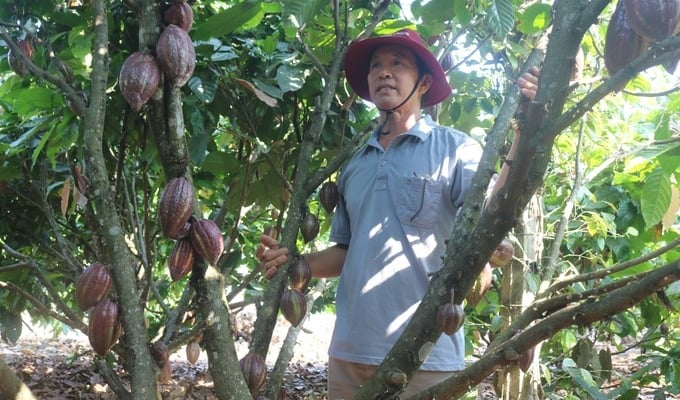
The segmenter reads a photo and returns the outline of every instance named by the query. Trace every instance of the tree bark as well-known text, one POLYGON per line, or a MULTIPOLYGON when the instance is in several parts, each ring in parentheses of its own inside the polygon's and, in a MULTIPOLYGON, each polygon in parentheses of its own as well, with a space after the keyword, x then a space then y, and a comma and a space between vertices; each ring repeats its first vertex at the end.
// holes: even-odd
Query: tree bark
POLYGON ((36 400, 36 398, 31 391, 30 388, 21 381, 9 367, 5 362, 3 358, 0 358, 0 399, 27 400, 36 400))

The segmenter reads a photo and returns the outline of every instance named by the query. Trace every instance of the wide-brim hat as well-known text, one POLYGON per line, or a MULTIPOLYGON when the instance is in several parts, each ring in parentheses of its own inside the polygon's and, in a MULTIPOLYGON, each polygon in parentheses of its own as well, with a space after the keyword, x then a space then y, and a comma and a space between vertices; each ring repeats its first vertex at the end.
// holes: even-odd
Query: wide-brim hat
POLYGON ((442 66, 434 55, 426 46, 416 31, 405 29, 392 34, 367 38, 353 43, 349 47, 344 60, 344 70, 347 81, 356 94, 367 100, 371 100, 367 80, 371 55, 377 46, 388 45, 399 45, 410 48, 432 76, 433 80, 432 84, 424 98, 423 106, 428 107, 436 104, 444 100, 451 94, 452 90, 442 66))

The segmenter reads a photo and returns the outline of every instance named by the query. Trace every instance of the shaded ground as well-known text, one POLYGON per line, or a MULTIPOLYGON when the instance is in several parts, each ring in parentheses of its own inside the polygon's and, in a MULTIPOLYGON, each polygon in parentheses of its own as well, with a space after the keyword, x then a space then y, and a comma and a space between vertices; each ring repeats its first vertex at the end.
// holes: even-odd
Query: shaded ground
MULTIPOLYGON (((86 337, 76 332, 55 336, 44 329, 35 328, 24 328, 24 333, 15 346, 0 342, 0 353, 6 362, 29 387, 39 399, 59 400, 64 399, 116 399, 103 378, 92 367, 92 352, 86 337)), ((287 371, 284 386, 288 399, 326 400, 327 349, 333 322, 333 315, 314 315, 305 325, 305 331, 300 334, 294 357, 287 371)), ((170 380, 159 385, 163 399, 216 399, 212 391, 212 380, 208 372, 207 357, 203 351, 196 364, 192 365, 187 360, 183 349, 170 356, 173 369, 170 380)), ((615 358, 615 370, 624 375, 632 373, 640 366, 635 360, 636 353, 631 352, 615 358)), ((288 322, 280 321, 274 333, 268 361, 275 360, 286 333, 288 322)), ((497 398, 488 379, 478 389, 478 399, 489 400, 497 398)), ((247 330, 252 322, 252 315, 244 314, 237 319, 239 328, 247 330)), ((247 343, 243 341, 237 344, 237 351, 241 357, 247 352, 247 343)), ((646 394, 652 393, 653 388, 641 392, 639 399, 653 399, 646 394)))

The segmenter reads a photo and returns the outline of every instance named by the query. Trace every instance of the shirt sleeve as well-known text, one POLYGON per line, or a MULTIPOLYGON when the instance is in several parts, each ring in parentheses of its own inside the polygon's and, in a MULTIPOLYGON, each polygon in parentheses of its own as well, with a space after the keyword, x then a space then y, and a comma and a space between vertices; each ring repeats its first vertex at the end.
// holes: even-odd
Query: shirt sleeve
POLYGON ((460 208, 471 185, 472 179, 476 171, 482 155, 482 149, 480 145, 472 139, 468 139, 457 148, 455 152, 456 156, 456 161, 454 165, 454 170, 452 175, 454 178, 451 187, 451 201, 455 208, 460 208))
POLYGON ((341 176, 338 182, 338 201, 333 216, 329 237, 329 241, 343 245, 349 245, 351 238, 350 222, 346 207, 344 195, 345 189, 341 176))

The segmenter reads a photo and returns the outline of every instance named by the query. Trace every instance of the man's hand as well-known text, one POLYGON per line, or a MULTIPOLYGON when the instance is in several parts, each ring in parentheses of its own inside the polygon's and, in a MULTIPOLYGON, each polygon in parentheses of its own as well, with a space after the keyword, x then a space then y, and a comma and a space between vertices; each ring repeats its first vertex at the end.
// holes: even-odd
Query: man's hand
POLYGON ((529 71, 524 73, 519 77, 517 82, 520 89, 520 93, 531 101, 535 99, 540 71, 539 67, 531 67, 529 71))
POLYGON ((260 244, 259 244, 256 252, 256 256, 261 263, 260 265, 267 279, 271 279, 276 273, 279 267, 287 262, 289 253, 287 248, 279 246, 279 242, 270 236, 263 234, 260 238, 260 244))

